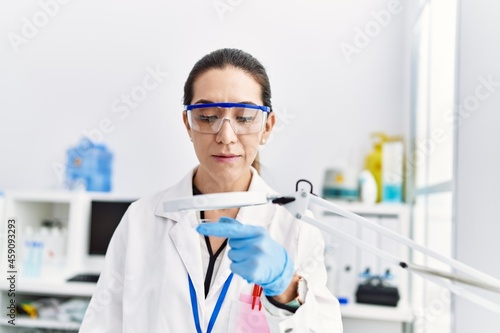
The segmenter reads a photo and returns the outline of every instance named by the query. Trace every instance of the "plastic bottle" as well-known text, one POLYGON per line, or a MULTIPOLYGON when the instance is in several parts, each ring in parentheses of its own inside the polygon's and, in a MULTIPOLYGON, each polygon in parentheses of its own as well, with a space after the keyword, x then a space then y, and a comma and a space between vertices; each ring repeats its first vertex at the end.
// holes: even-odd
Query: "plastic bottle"
POLYGON ((365 169, 370 171, 374 178, 377 186, 377 197, 376 201, 379 202, 382 200, 382 145, 387 141, 387 137, 384 133, 379 132, 371 134, 371 137, 373 141, 373 151, 367 155, 365 162, 365 169))
POLYGON ((64 237, 63 232, 59 227, 53 227, 51 230, 50 240, 51 240, 50 246, 49 257, 51 261, 51 269, 55 270, 59 270, 62 268, 63 262, 64 241, 64 237))
POLYGON ((33 242, 34 257, 33 268, 33 277, 39 278, 42 274, 43 265, 44 261, 44 242, 39 239, 38 239, 33 242))
POLYGON ((22 268, 22 273, 24 277, 33 277, 33 270, 35 250, 34 247, 34 234, 32 226, 26 226, 23 237, 22 263, 23 263, 22 268))
POLYGON ((365 204, 372 204, 376 203, 377 199, 378 189, 376 181, 372 173, 368 170, 363 170, 360 174, 359 178, 360 196, 360 201, 365 204))
POLYGON ((23 276, 31 278, 37 278, 41 276, 41 272, 43 265, 43 260, 44 255, 43 251, 44 245, 43 241, 41 239, 41 235, 34 232, 32 227, 28 226, 27 225, 24 236, 23 253, 23 276))
POLYGON ((43 226, 39 229, 36 246, 37 251, 40 251, 41 253, 37 253, 37 259, 40 255, 40 262, 35 262, 35 267, 41 275, 48 268, 50 268, 51 263, 49 258, 50 242, 50 235, 52 227, 43 226))
POLYGON ((393 137, 389 141, 384 143, 382 147, 382 182, 383 186, 382 191, 382 202, 396 202, 398 203, 403 201, 403 164, 404 146, 401 138, 393 137))

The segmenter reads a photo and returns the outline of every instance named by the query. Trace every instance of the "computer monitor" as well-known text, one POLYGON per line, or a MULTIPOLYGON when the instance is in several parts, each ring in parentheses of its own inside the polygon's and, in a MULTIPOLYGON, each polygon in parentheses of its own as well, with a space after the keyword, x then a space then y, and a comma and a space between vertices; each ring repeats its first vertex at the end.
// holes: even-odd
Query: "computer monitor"
POLYGON ((91 204, 90 221, 88 248, 88 255, 105 255, 108 245, 115 230, 132 201, 108 201, 92 200, 91 204))
POLYGON ((81 228, 76 228, 71 231, 77 235, 73 240, 76 255, 73 256, 82 260, 73 261, 69 270, 70 272, 67 281, 84 282, 96 282, 98 277, 104 266, 105 255, 111 239, 115 231, 126 211, 132 202, 138 198, 122 197, 118 197, 114 195, 98 194, 92 194, 92 197, 87 201, 84 218, 87 223, 84 223, 81 228))

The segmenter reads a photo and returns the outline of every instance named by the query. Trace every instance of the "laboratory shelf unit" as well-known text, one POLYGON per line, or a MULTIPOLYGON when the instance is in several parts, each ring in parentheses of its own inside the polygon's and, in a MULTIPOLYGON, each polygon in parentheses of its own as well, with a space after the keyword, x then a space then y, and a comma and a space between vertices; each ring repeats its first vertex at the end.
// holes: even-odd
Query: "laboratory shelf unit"
POLYGON ((341 313, 344 318, 348 318, 366 320, 372 320, 400 322, 411 322, 414 318, 413 314, 409 307, 400 306, 395 308, 390 307, 373 305, 352 303, 348 305, 341 305, 341 313))
MULTIPOLYGON (((26 281, 22 279, 16 287, 16 292, 37 295, 42 295, 65 296, 69 295, 73 296, 90 297, 94 291, 96 285, 95 283, 81 282, 68 282, 62 281, 57 283, 46 281, 26 281)), ((0 292, 5 292, 10 288, 5 283, 0 286, 0 292)))
MULTIPOLYGON (((15 252, 16 256, 14 265, 7 260, 8 249, 7 232, 7 223, 2 223, 0 231, 0 267, 2 267, 2 276, 15 274, 15 282, 14 295, 10 282, 3 277, 0 281, 0 305, 3 310, 12 302, 16 304, 52 298, 62 302, 72 299, 89 301, 97 285, 93 282, 66 282, 70 277, 82 273, 99 273, 105 255, 91 256, 89 252, 89 243, 91 208, 93 202, 131 202, 137 199, 137 196, 79 191, 49 191, 47 192, 9 192, 0 197, 0 216, 3 221, 15 220, 15 252), (32 242, 44 244, 40 252, 33 252, 32 242), (48 228, 52 233, 47 232, 47 222, 53 227, 48 228), (57 233, 54 229, 53 225, 57 225, 57 233)), ((9 323, 10 319, 4 310, 0 315, 0 333, 55 332, 78 332, 80 322, 30 318, 26 315, 16 314, 15 326, 9 323)))
MULTIPOLYGON (((410 331, 414 318, 410 298, 410 278, 408 272, 381 259, 376 256, 345 241, 335 236, 324 234, 325 240, 325 260, 328 276, 328 287, 337 297, 347 304, 340 304, 345 333, 365 331, 375 333, 398 333, 410 331), (356 303, 355 295, 358 285, 366 280, 361 273, 368 271, 373 275, 391 276, 387 282, 390 286, 397 287, 400 295, 400 299, 396 307, 356 303)), ((337 201, 329 201, 333 203, 408 238, 410 234, 409 213, 408 205, 396 203, 365 204, 357 202, 337 201)), ((394 255, 404 261, 408 260, 410 251, 395 241, 372 230, 361 226, 350 220, 328 211, 323 211, 319 213, 323 220, 338 229, 369 244, 394 255)))
MULTIPOLYGON (((25 330, 23 329, 32 328, 51 330, 59 330, 65 332, 69 331, 73 332, 77 332, 81 324, 73 322, 61 322, 54 320, 44 320, 34 319, 19 317, 16 321, 16 328, 8 328, 10 332, 16 332, 14 329, 21 331, 30 332, 37 332, 39 331, 25 330)), ((4 320, 0 325, 5 326, 11 326, 4 320)))
MULTIPOLYGON (((69 283, 64 284, 48 283, 26 283, 21 279, 18 287, 16 287, 15 298, 17 304, 24 302, 31 302, 39 300, 43 298, 48 299, 57 299, 64 301, 74 297, 89 301, 95 285, 83 286, 79 284, 73 285, 69 283)), ((26 315, 17 314, 14 321, 15 325, 9 323, 10 318, 5 318, 3 315, 0 324, 0 332, 40 332, 29 330, 36 328, 36 329, 61 332, 77 332, 80 326, 79 322, 67 320, 63 321, 52 319, 39 319, 30 318, 26 315)), ((1 306, 5 309, 9 303, 10 297, 5 285, 2 285, 0 292, 1 298, 1 306)))

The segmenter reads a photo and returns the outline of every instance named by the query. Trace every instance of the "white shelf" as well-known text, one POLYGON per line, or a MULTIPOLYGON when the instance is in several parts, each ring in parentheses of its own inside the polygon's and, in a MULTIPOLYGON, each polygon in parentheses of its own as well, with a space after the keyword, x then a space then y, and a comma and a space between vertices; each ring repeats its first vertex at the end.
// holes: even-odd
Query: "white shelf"
POLYGON ((57 203, 70 203, 72 198, 76 196, 78 192, 60 191, 20 191, 18 192, 12 192, 6 193, 6 197, 12 200, 21 201, 25 201, 57 203))
MULTIPOLYGON (((35 319, 24 317, 17 317, 15 321, 15 327, 19 327, 32 328, 53 329, 64 330, 73 330, 78 331, 81 325, 80 323, 74 322, 62 322, 54 320, 49 320, 35 319)), ((5 326, 14 327, 14 326, 8 323, 9 320, 3 319, 0 321, 0 325, 5 326)))
MULTIPOLYGON (((42 295, 67 296, 73 296, 90 297, 95 289, 97 283, 83 282, 65 282, 63 281, 53 282, 41 280, 19 280, 15 291, 19 293, 24 293, 42 295)), ((0 285, 0 291, 5 291, 9 289, 8 285, 2 282, 0 285)))
POLYGON ((56 191, 24 191, 10 192, 4 195, 10 199, 13 199, 19 201, 25 201, 59 203, 70 203, 72 199, 80 197, 90 198, 91 200, 128 201, 137 200, 141 196, 124 193, 110 192, 100 192, 78 191, 54 190, 56 191))
POLYGON ((413 314, 409 308, 400 306, 396 307, 382 306, 376 305, 362 304, 354 303, 356 304, 340 305, 342 317, 348 318, 359 319, 364 319, 385 321, 402 322, 411 322, 414 318, 413 314))

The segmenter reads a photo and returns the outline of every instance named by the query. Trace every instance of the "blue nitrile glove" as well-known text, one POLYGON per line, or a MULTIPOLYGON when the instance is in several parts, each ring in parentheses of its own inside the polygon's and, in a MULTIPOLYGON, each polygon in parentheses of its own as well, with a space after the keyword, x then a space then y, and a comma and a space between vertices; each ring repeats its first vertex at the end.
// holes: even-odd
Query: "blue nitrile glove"
POLYGON ((270 296, 280 295, 286 290, 291 282, 294 272, 293 264, 286 251, 283 247, 270 237, 266 229, 262 227, 248 225, 244 225, 234 219, 227 217, 221 217, 218 223, 208 223, 202 224, 197 227, 197 231, 201 234, 208 236, 214 236, 228 238, 228 243, 231 248, 228 254, 229 259, 232 261, 231 270, 242 277, 250 283, 254 283, 262 287, 265 295, 270 296))

